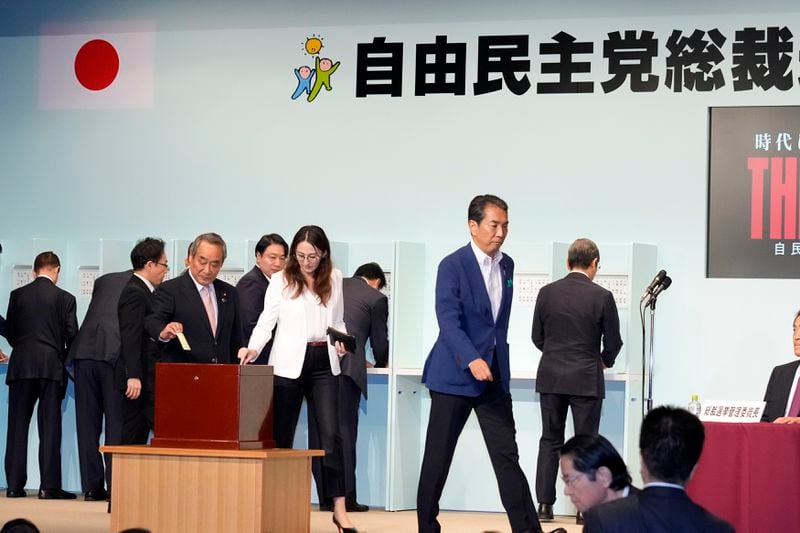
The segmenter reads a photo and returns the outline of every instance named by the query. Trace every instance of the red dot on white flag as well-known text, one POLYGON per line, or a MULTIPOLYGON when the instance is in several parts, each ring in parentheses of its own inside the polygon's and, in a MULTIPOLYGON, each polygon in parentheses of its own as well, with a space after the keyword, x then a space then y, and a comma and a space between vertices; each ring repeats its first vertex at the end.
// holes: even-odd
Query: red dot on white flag
POLYGON ((76 55, 74 65, 76 78, 84 88, 94 91, 99 91, 108 87, 116 78, 119 71, 119 56, 114 46, 106 40, 94 39, 83 44, 76 55))

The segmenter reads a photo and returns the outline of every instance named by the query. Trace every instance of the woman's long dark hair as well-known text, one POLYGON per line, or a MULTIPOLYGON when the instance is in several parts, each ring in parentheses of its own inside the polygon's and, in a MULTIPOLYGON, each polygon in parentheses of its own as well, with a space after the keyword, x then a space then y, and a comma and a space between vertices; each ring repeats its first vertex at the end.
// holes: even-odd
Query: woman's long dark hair
POLYGON ((320 252, 321 259, 314 273, 314 291, 323 305, 327 305, 331 295, 331 275, 333 266, 330 255, 330 243, 323 229, 314 225, 308 225, 299 229, 293 238, 284 270, 284 275, 289 289, 295 291, 291 298, 298 298, 307 284, 301 271, 299 262, 296 257, 297 246, 303 242, 307 242, 320 252))

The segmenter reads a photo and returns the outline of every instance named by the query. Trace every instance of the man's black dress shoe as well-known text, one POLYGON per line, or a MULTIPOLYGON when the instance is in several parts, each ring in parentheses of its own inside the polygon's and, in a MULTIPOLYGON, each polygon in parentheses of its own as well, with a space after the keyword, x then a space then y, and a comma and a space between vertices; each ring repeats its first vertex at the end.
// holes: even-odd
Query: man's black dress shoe
POLYGON ((355 501, 346 501, 346 510, 349 512, 365 512, 369 511, 369 506, 361 504, 355 501))
POLYGON ((537 515, 540 522, 549 522, 554 520, 552 504, 546 504, 540 503, 538 509, 537 515))
POLYGON ((559 527, 547 533, 568 533, 566 529, 561 527, 559 527))
POLYGON ((96 490, 89 491, 85 493, 84 498, 85 501, 106 501, 109 496, 106 490, 101 488, 96 490))
POLYGON ((40 489, 38 495, 38 499, 76 499, 76 495, 72 493, 63 490, 59 488, 54 489, 40 489))
POLYGON ((26 497, 27 495, 26 491, 23 489, 7 489, 6 493, 6 497, 9 498, 19 498, 26 497))

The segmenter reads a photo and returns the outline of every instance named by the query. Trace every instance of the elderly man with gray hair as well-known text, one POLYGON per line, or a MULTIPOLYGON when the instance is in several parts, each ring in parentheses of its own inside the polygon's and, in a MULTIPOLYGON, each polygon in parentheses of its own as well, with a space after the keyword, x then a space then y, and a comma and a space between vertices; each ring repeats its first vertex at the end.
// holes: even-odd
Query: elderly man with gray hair
POLYGON ((558 472, 559 451, 563 444, 567 412, 571 409, 575 434, 598 435, 602 403, 605 393, 603 370, 612 366, 622 346, 618 313, 612 293, 593 282, 599 268, 600 253, 597 246, 591 239, 581 238, 573 242, 568 249, 567 266, 571 272, 565 277, 540 289, 535 306, 532 329, 532 341, 542 353, 536 379, 536 391, 540 393, 542 427, 537 464, 536 483, 539 520, 546 521, 553 519, 552 507, 556 497, 555 485, 558 472))
POLYGON ((198 236, 190 246, 187 269, 184 273, 161 284, 153 294, 153 312, 145 318, 144 327, 150 336, 164 344, 161 361, 177 363, 238 363, 236 356, 239 349, 244 346, 240 317, 238 293, 233 286, 217 278, 226 257, 226 243, 217 233, 205 233, 198 236))

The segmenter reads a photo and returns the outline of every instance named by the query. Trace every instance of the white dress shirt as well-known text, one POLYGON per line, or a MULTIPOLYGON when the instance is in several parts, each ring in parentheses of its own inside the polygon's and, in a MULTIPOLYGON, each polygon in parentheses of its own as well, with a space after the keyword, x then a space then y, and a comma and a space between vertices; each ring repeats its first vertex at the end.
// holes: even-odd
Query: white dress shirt
POLYGON ((202 289, 207 286, 216 317, 219 317, 219 312, 217 300, 214 286, 213 282, 206 286, 201 285, 193 276, 190 270, 186 270, 194 283, 202 300, 203 298, 202 289))
POLYGON ((155 289, 151 282, 139 274, 135 272, 134 271, 134 275, 142 281, 147 287, 151 293, 153 293, 155 289))
POLYGON ((502 252, 498 250, 493 257, 490 257, 477 247, 474 241, 471 241, 471 246, 479 265, 490 301, 493 318, 496 322, 502 298, 502 276, 500 266, 500 262, 503 256, 502 252))

